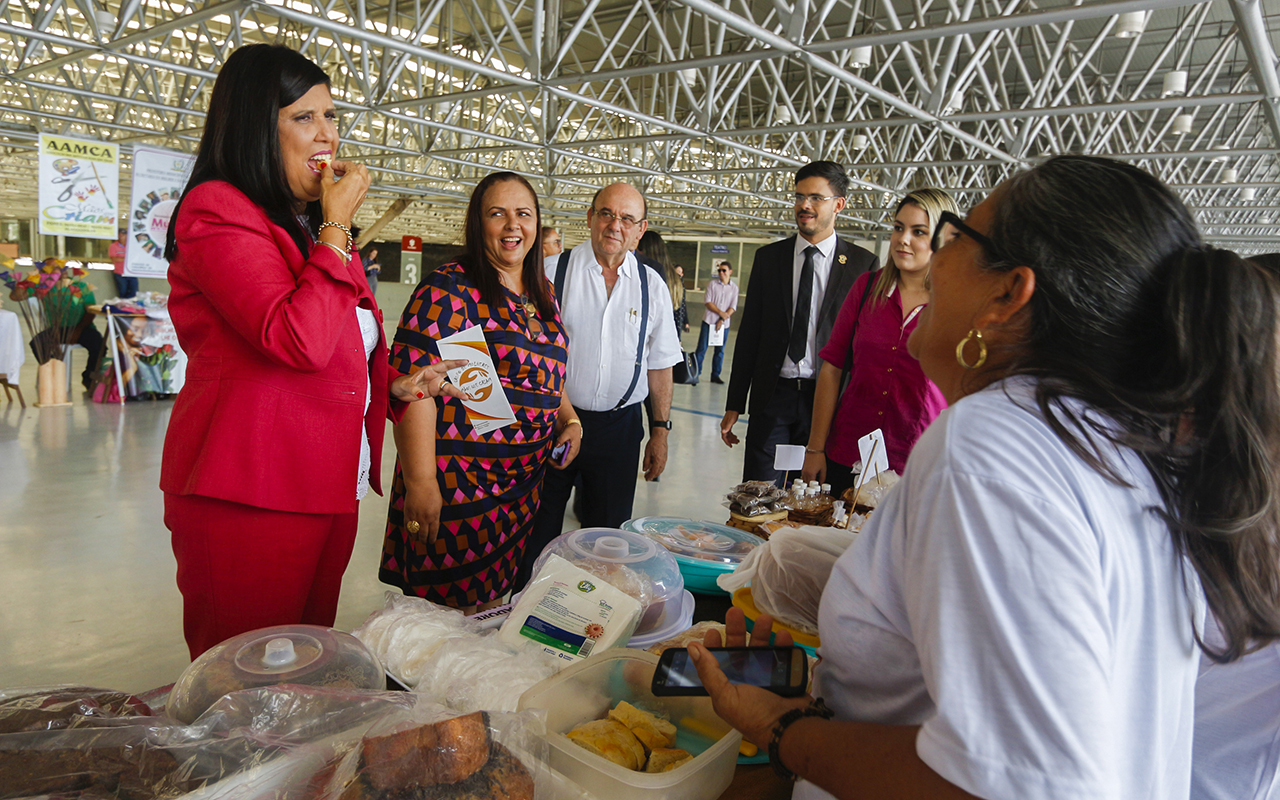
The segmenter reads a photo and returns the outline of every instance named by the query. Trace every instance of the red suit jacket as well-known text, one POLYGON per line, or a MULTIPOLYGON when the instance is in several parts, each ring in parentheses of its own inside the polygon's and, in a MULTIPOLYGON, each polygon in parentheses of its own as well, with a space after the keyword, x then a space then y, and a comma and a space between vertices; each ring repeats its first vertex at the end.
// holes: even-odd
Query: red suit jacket
POLYGON ((328 514, 355 512, 361 436, 368 435, 371 452, 370 486, 381 495, 379 471, 386 418, 396 418, 403 405, 389 408, 388 381, 397 375, 389 365, 379 312, 357 256, 344 265, 335 250, 318 245, 305 260, 290 236, 242 193, 226 182, 210 181, 195 188, 184 198, 174 223, 178 254, 169 269, 169 310, 181 345, 189 358, 186 381, 175 402, 165 441, 159 487, 166 493, 204 496, 280 511, 328 514), (372 311, 379 325, 379 342, 367 361, 354 309, 357 304, 372 311), (366 375, 370 379, 371 401, 367 414, 363 413, 366 375))

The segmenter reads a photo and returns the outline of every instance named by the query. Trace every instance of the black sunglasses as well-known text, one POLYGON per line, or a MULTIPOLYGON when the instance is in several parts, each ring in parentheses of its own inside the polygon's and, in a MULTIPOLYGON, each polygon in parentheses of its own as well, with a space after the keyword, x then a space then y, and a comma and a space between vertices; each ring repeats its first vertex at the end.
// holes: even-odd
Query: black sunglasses
POLYGON ((943 211, 939 216, 932 243, 932 248, 935 252, 945 244, 942 240, 942 234, 944 226, 948 225, 979 243, 991 260, 1003 260, 1002 250, 988 237, 973 229, 955 214, 949 211, 943 211))

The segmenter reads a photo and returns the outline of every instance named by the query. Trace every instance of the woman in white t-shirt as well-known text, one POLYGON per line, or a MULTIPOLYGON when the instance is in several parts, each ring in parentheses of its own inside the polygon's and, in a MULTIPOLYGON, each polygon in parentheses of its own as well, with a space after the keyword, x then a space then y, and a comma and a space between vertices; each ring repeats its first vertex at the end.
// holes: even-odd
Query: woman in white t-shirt
MULTIPOLYGON (((1174 800, 1189 795, 1196 679, 1201 651, 1226 662, 1280 635, 1280 509, 1276 493, 1280 430, 1275 283, 1232 253, 1202 247, 1193 217, 1168 188, 1142 170, 1101 158, 1057 157, 1002 184, 963 221, 944 214, 949 230, 931 265, 931 299, 908 346, 951 405, 919 439, 900 482, 833 570, 820 610, 821 656, 813 687, 824 703, 783 699, 754 687, 730 685, 699 644, 690 648, 720 715, 772 754, 776 769, 802 777, 796 798, 992 798, 1174 800), (1217 644, 1201 642, 1207 600, 1223 634, 1217 644)), ((743 640, 741 615, 730 617, 730 644, 743 640)))

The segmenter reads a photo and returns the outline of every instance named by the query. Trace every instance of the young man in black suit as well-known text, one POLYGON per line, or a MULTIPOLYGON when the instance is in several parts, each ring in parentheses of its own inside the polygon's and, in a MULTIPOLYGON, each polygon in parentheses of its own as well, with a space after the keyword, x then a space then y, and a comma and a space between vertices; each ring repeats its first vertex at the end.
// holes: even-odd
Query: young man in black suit
POLYGON ((877 266, 875 255, 834 235, 835 216, 846 207, 849 178, 840 164, 819 160, 802 167, 795 175, 795 216, 799 235, 765 246, 756 252, 743 307, 733 357, 725 414, 721 423, 721 438, 730 448, 740 441, 732 429, 751 396, 743 479, 783 481, 783 474, 772 467, 777 444, 805 445, 809 436, 816 378, 821 364, 817 354, 828 341, 839 309, 857 277, 877 266))

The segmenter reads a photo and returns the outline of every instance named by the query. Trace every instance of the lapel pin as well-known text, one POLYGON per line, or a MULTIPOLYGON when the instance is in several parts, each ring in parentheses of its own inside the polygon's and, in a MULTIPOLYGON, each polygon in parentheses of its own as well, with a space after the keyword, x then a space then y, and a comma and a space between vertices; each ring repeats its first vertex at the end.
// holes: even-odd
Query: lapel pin
POLYGON ((839 264, 843 264, 847 263, 847 258, 845 254, 841 254, 837 256, 839 264))

